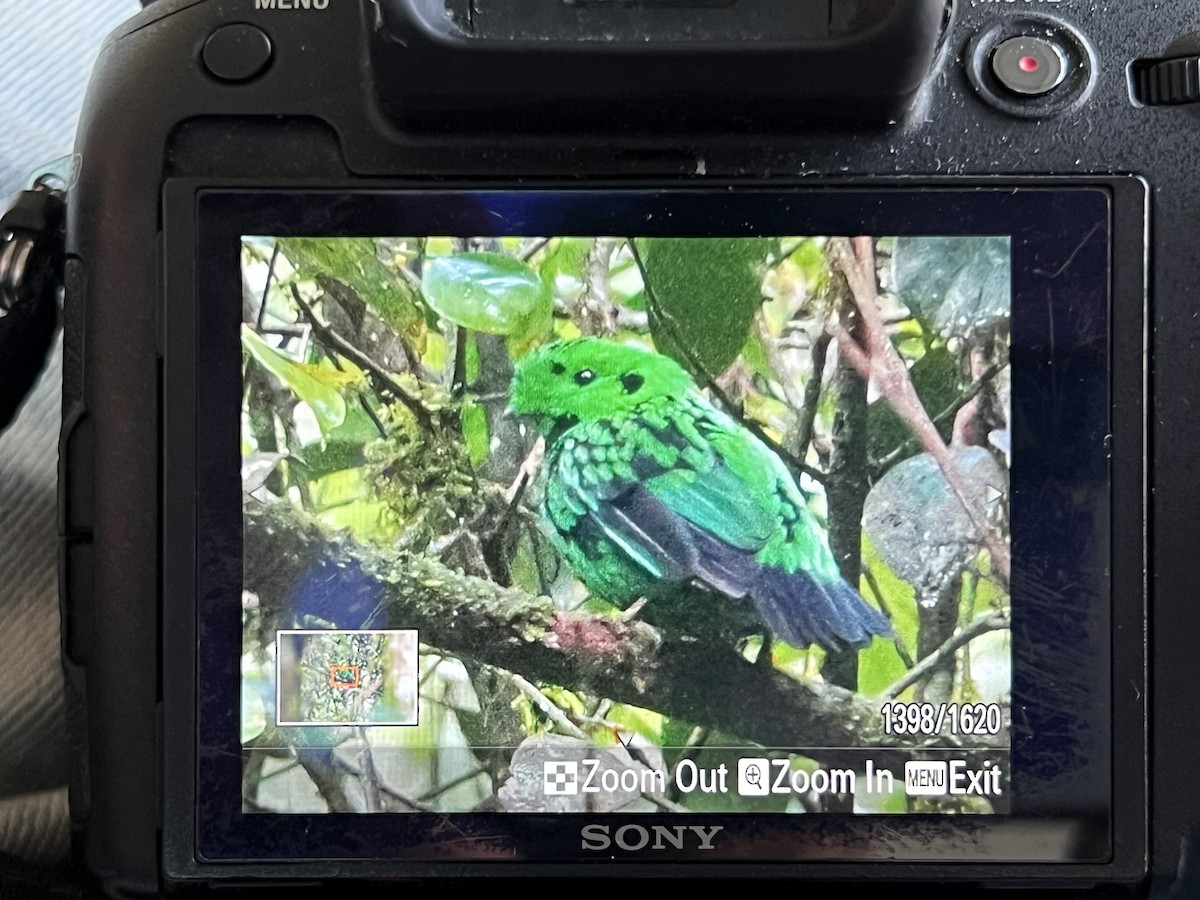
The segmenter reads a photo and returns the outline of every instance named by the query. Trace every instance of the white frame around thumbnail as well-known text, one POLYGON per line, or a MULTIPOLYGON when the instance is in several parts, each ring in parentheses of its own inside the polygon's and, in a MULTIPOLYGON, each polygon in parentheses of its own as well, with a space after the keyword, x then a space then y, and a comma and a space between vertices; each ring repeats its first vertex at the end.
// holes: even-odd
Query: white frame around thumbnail
POLYGON ((411 727, 419 724, 419 701, 418 697, 420 645, 418 632, 414 629, 281 629, 276 632, 275 655, 275 725, 282 727, 411 727), (367 635, 410 636, 412 651, 412 720, 408 721, 285 721, 281 718, 283 712, 280 641, 283 636, 329 636, 333 635, 367 635))

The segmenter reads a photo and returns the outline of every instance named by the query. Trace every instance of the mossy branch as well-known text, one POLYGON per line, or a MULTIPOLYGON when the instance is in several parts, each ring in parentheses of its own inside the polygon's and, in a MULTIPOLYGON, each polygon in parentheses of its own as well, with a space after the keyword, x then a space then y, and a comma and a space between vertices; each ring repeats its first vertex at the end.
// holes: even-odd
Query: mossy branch
POLYGON ((359 544, 344 535, 330 535, 285 501, 267 504, 245 499, 245 589, 257 594, 264 610, 287 610, 300 584, 351 569, 363 574, 378 599, 380 615, 372 627, 416 628, 423 643, 495 667, 518 673, 531 682, 559 685, 653 710, 774 748, 834 748, 807 753, 827 763, 850 764, 861 761, 854 747, 894 749, 920 755, 920 750, 945 744, 885 733, 876 700, 818 681, 798 681, 771 667, 749 663, 733 648, 705 642, 663 641, 657 630, 643 622, 555 611, 551 600, 456 572, 422 554, 388 554, 359 544))

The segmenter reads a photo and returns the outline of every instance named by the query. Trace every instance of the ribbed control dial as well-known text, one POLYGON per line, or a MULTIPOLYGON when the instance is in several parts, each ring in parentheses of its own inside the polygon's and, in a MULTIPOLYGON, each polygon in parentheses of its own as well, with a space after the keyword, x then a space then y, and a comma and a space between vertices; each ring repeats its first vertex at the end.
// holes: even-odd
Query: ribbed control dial
POLYGON ((1145 60, 1136 61, 1132 68, 1133 89, 1137 100, 1146 106, 1176 105, 1200 102, 1200 56, 1193 55, 1167 59, 1145 60))

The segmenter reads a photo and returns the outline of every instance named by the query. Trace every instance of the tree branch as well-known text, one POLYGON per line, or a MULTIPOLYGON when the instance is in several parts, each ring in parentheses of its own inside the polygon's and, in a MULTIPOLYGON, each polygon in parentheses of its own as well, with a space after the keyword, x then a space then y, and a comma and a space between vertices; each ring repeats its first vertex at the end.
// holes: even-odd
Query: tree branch
POLYGON ((833 336, 823 330, 813 343, 811 352, 812 358, 812 375, 805 388, 804 401, 802 408, 798 410, 799 420, 797 431, 795 453, 797 458, 801 460, 806 459, 812 438, 823 385, 823 376, 826 363, 828 349, 833 336))
POLYGON ((270 291, 274 279, 276 266, 280 252, 279 243, 275 242, 269 262, 268 269, 256 323, 257 330, 261 333, 264 327, 267 306, 270 295, 270 291))
POLYGON ((978 508, 964 486, 951 453, 917 395, 907 368, 888 335, 879 308, 873 239, 868 236, 831 242, 830 259, 847 280, 853 301, 862 319, 866 337, 861 344, 843 327, 839 329, 839 350, 865 378, 874 379, 887 402, 908 426, 924 448, 934 458, 991 554, 994 566, 1007 588, 1011 566, 1009 549, 1002 538, 991 525, 984 511, 978 508))
POLYGON ((1000 612, 990 612, 976 617, 973 621, 950 637, 932 653, 919 662, 897 681, 884 690, 880 697, 885 700, 895 699, 905 690, 939 667, 961 647, 985 633, 1010 627, 1010 616, 1007 609, 1000 612))
POLYGON ((422 643, 516 673, 531 682, 558 685, 661 712, 682 721, 699 723, 771 748, 799 748, 829 764, 861 762, 858 747, 894 749, 915 756, 938 743, 885 733, 877 701, 819 681, 798 681, 777 670, 749 663, 732 647, 707 642, 663 641, 656 630, 642 621, 626 623, 613 618, 556 612, 552 601, 456 572, 420 554, 386 554, 357 544, 345 536, 330 536, 284 501, 265 505, 246 497, 244 588, 257 594, 264 609, 288 610, 301 585, 316 584, 333 593, 348 572, 355 591, 370 589, 387 626, 418 629, 422 643))

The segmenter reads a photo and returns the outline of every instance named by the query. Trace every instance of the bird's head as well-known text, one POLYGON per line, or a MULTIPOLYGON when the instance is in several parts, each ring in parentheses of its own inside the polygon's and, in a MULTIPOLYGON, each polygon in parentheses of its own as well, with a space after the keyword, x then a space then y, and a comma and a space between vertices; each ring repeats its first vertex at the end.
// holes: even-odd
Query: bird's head
POLYGON ((613 417, 656 397, 669 396, 681 399, 696 389, 693 380, 677 362, 659 353, 601 338, 582 338, 557 342, 530 352, 517 363, 510 391, 510 410, 519 415, 534 417, 544 424, 570 419, 584 423, 613 417))

